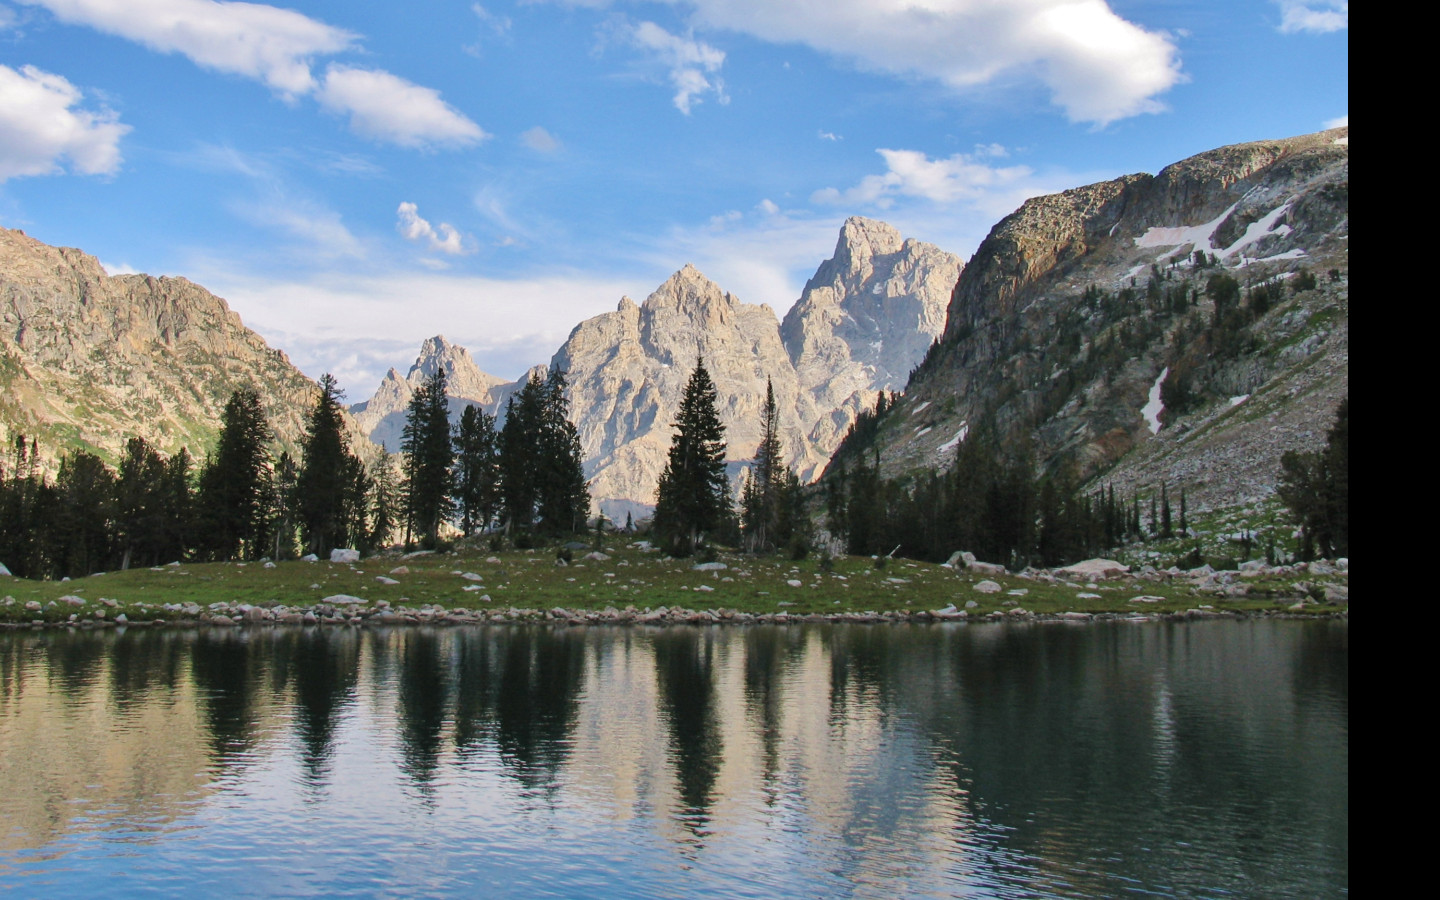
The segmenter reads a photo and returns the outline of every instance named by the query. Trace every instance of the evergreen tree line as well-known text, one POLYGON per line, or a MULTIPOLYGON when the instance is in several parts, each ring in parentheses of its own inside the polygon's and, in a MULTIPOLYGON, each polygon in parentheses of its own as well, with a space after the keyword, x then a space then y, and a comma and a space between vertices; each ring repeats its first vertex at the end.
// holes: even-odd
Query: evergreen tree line
POLYGON ((38 441, 17 434, 0 463, 0 558, 17 576, 55 578, 181 560, 291 559, 305 552, 325 556, 336 547, 351 547, 366 553, 395 541, 436 547, 443 524, 454 521, 467 536, 500 524, 519 537, 585 530, 589 498, 581 470, 578 435, 567 417, 564 373, 533 379, 512 399, 505 428, 497 435, 492 416, 470 407, 451 430, 443 371, 418 389, 408 408, 398 476, 394 457, 383 452, 367 466, 351 449, 344 431, 340 390, 331 374, 323 375, 317 400, 309 415, 298 462, 288 453, 272 454, 273 437, 258 393, 248 387, 235 390, 223 410, 217 447, 197 468, 185 448, 167 459, 140 437, 130 439, 116 469, 84 449, 63 454, 53 480, 42 473, 38 441))
POLYGON ((1139 495, 1117 495, 1112 485, 1090 493, 1083 492, 1073 466, 1065 465, 1053 473, 1038 475, 1028 446, 1003 450, 993 439, 975 435, 958 446, 956 462, 948 471, 931 473, 912 481, 888 480, 879 475, 878 459, 862 457, 839 460, 833 476, 827 480, 826 505, 830 533, 845 542, 847 553, 877 556, 895 555, 930 561, 945 561, 955 550, 969 550, 982 560, 1000 563, 1015 571, 1030 565, 1057 566, 1083 559, 1124 543, 1152 538, 1168 539, 1188 532, 1186 501, 1182 490, 1177 517, 1166 485, 1151 502, 1147 530, 1139 495))
POLYGON ((405 542, 433 548, 439 543, 441 523, 455 523, 464 537, 496 528, 520 546, 533 546, 534 540, 586 531, 591 497, 584 477, 578 432, 569 417, 565 372, 555 369, 543 380, 536 373, 508 402, 504 426, 496 432, 495 417, 476 407, 467 407, 453 428, 449 422, 446 376, 442 369, 428 377, 410 400, 401 446, 404 469, 403 500, 405 542))

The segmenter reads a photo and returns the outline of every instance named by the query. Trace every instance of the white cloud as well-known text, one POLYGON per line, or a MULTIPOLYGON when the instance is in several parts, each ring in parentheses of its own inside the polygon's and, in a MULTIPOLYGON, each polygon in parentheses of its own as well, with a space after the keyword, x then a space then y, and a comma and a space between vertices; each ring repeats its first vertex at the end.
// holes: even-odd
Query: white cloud
POLYGON ((543 127, 536 126, 527 130, 520 135, 521 142, 527 147, 541 153, 552 153, 560 149, 561 145, 559 141, 543 127))
POLYGON ((437 228, 419 215, 417 204, 410 202, 402 202, 397 209, 397 229, 408 241, 425 241, 430 249, 450 255, 463 255, 470 252, 458 230, 447 223, 441 223, 437 228))
POLYGON ((814 203, 835 206, 889 209, 901 198, 917 198, 941 205, 963 204, 998 217, 1011 211, 1026 198, 1055 189, 1037 179, 1033 170, 1023 165, 996 167, 981 161, 984 157, 998 155, 992 146, 975 155, 957 154, 947 158, 933 160, 920 151, 883 149, 877 150, 887 164, 886 173, 865 176, 857 185, 842 191, 832 187, 816 191, 811 198, 814 203))
POLYGON ((1325 121, 1323 126, 1326 130, 1343 127, 1348 127, 1348 113, 1339 117, 1325 121))
POLYGON ((244 201, 230 204, 230 209, 238 216, 254 225, 279 231, 305 243, 306 255, 332 259, 336 258, 359 259, 366 256, 362 243, 343 223, 338 212, 320 206, 278 195, 266 201, 244 201))
POLYGON ((442 100, 436 90, 415 84, 383 70, 370 70, 332 64, 327 69, 323 85, 316 95, 323 106, 341 114, 349 114, 351 129, 364 136, 413 148, 471 145, 489 137, 479 126, 442 100))
POLYGON ((669 70, 670 83, 676 90, 672 103, 684 114, 689 116, 693 106, 701 101, 701 94, 713 93, 722 105, 728 102, 723 82, 717 75, 725 60, 724 52, 692 38, 674 35, 652 22, 645 21, 634 27, 629 36, 633 43, 646 51, 669 70))
POLYGON ((132 128, 119 122, 117 113, 104 108, 94 111, 78 108, 83 98, 82 92, 63 77, 28 65, 16 70, 0 64, 0 182, 15 177, 58 173, 68 168, 61 161, 66 160, 71 171, 87 174, 115 174, 121 163, 119 141, 132 128))
POLYGON ((766 197, 755 207, 764 214, 768 216, 776 216, 780 211, 778 205, 766 197))
POLYGON ((1016 73, 1038 77, 1071 120, 1104 124, 1133 115, 1162 110, 1157 97, 1182 80, 1178 51, 1170 34, 1146 29, 1117 15, 1104 0, 1029 0, 1009 3, 992 0, 818 0, 674 0, 690 12, 693 27, 737 31, 773 43, 797 42, 848 60, 863 69, 933 79, 964 91, 1016 73))
POLYGON ((836 142, 843 140, 843 137, 832 132, 824 131, 823 130, 818 132, 818 136, 820 139, 829 141, 836 142))
POLYGON ((90 27, 140 43, 158 52, 182 54, 201 67, 256 79, 289 99, 313 94, 325 108, 349 116, 352 130, 363 136, 412 148, 461 147, 476 144, 487 136, 479 126, 440 98, 438 91, 415 84, 383 70, 371 70, 330 63, 321 84, 311 69, 315 59, 353 49, 359 36, 296 12, 263 4, 209 0, 19 0, 48 9, 61 21, 90 27))
POLYGON ((296 12, 263 4, 201 0, 19 0, 26 4, 43 6, 63 22, 84 25, 140 43, 162 53, 180 53, 204 68, 254 78, 286 96, 307 95, 315 86, 310 67, 313 57, 338 53, 351 47, 358 36, 296 12))
POLYGON ((1279 29, 1282 33, 1306 32, 1311 33, 1328 33, 1348 29, 1348 0, 1275 0, 1281 8, 1282 20, 1279 29))

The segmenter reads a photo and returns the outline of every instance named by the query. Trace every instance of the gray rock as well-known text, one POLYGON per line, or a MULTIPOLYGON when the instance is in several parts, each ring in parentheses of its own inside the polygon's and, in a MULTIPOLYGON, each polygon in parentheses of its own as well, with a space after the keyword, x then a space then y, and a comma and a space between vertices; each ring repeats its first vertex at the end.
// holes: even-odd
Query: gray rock
POLYGON ((374 580, 383 585, 397 585, 401 583, 398 580, 385 576, 376 576, 374 580))
POLYGON ((313 554, 307 554, 301 557, 301 561, 312 562, 318 561, 318 556, 312 553, 313 554))
POLYGON ((728 569, 727 563, 719 562, 704 562, 691 567, 696 571, 723 571, 728 569))
POLYGON ((360 561, 360 554, 357 550, 346 548, 336 548, 331 551, 330 556, 330 562, 348 564, 360 561))
POLYGON ((976 600, 971 599, 966 601, 964 605, 966 609, 973 609, 978 608, 979 604, 976 600))
POLYGON ((1002 589, 1001 585, 993 581, 988 580, 984 580, 973 585, 973 589, 978 592, 988 594, 999 593, 1002 589))
POLYGON ((972 572, 978 574, 996 576, 1003 576, 1007 574, 1008 570, 1002 565, 977 561, 972 561, 967 564, 967 569, 972 572))
POLYGON ((4 563, 0 563, 0 577, 13 577, 11 572, 8 568, 4 563))

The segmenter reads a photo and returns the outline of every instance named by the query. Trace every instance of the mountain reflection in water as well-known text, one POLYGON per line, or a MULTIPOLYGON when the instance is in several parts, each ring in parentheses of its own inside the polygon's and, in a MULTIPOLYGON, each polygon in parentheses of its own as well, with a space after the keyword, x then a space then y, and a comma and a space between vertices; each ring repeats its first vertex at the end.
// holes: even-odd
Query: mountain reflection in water
POLYGON ((1348 623, 1282 621, 1222 621, 1178 624, 685 627, 662 628, 222 629, 0 634, 0 884, 23 895, 254 894, 661 896, 1108 896, 1137 890, 1166 896, 1348 893, 1348 623))

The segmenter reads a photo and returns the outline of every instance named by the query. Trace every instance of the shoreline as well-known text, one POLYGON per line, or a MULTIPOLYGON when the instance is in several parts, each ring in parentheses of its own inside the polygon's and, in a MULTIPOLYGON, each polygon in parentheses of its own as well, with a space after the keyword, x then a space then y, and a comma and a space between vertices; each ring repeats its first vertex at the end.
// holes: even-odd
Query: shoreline
POLYGON ((913 611, 810 613, 745 613, 727 609, 703 610, 664 607, 649 611, 607 609, 603 611, 511 609, 490 611, 452 610, 366 610, 355 616, 316 613, 315 608, 271 618, 220 613, 171 619, 48 621, 0 622, 0 632, 35 631, 125 631, 131 628, 186 630, 205 628, 236 630, 311 628, 352 629, 435 627, 458 628, 491 626, 546 625, 563 627, 730 626, 821 624, 853 624, 874 625, 959 623, 968 624, 1088 624, 1100 622, 1135 623, 1262 619, 1348 622, 1348 609, 1314 611, 1189 609, 1176 611, 1095 613, 1077 612, 1047 613, 1016 609, 971 616, 965 611, 913 611))

